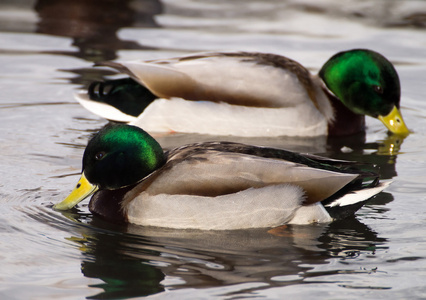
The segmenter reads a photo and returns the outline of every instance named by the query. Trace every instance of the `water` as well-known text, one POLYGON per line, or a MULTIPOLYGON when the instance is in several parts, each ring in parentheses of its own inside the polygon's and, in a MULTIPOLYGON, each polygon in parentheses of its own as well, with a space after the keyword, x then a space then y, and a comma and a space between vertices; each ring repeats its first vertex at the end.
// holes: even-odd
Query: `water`
MULTIPOLYGON (((0 4, 0 141, 1 145, 0 172, 0 299, 111 299, 148 296, 155 299, 256 298, 280 299, 287 297, 302 299, 314 296, 321 299, 398 298, 426 298, 426 235, 425 138, 426 116, 425 91, 426 73, 426 3, 422 1, 304 1, 140 1, 105 1, 3 0, 0 4), (276 138, 239 140, 255 144, 264 144, 339 158, 371 162, 381 165, 382 178, 393 179, 394 183, 358 212, 356 217, 326 225, 292 226, 273 234, 260 230, 221 232, 176 231, 112 225, 92 217, 87 208, 87 202, 71 212, 61 213, 52 210, 51 206, 65 197, 77 180, 83 151, 88 137, 107 122, 82 109, 72 98, 75 90, 112 73, 105 70, 92 68, 92 62, 101 60, 166 57, 208 50, 248 50, 278 53, 295 59, 315 71, 333 54, 340 50, 359 47, 372 48, 394 61, 402 82, 402 111, 407 124, 415 133, 404 139, 390 138, 379 121, 368 118, 366 135, 337 140, 276 138)), ((177 135, 159 140, 166 148, 193 141, 216 139, 208 136, 177 135)))

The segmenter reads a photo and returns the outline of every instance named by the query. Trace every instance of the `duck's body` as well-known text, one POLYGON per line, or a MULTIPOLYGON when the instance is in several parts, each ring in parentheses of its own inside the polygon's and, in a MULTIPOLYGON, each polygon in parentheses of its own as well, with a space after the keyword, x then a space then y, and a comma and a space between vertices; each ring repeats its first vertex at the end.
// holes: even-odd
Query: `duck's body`
MULTIPOLYGON (((391 63, 378 53, 366 50, 353 50, 343 53, 339 53, 325 64, 318 75, 313 75, 300 64, 288 58, 274 54, 239 52, 204 53, 164 60, 119 62, 106 62, 99 65, 112 67, 130 76, 135 82, 112 81, 104 83, 97 83, 89 89, 89 93, 84 92, 77 95, 78 101, 89 110, 111 120, 126 122, 143 128, 149 132, 183 132, 222 135, 251 136, 299 136, 342 135, 352 134, 364 130, 364 114, 376 117, 388 115, 394 108, 398 110, 399 106, 400 89, 398 76, 391 63), (333 63, 347 53, 357 56, 348 58, 344 61, 356 61, 349 71, 344 70, 347 74, 340 74, 340 65, 336 68, 333 63), (371 87, 359 89, 346 82, 352 79, 358 82, 360 77, 369 75, 369 69, 374 69, 373 79, 368 83, 371 87), (356 59, 364 61, 370 59, 366 64, 371 65, 358 72, 356 59), (335 83, 340 77, 349 78, 344 82, 335 83), (345 91, 351 89, 353 93, 349 97, 345 91), (380 87, 378 92, 371 92, 375 87, 380 87), (389 91, 389 95, 381 95, 385 92, 389 91), (355 93, 359 98, 351 96, 355 93)), ((395 132, 409 132, 403 123, 403 129, 395 132)), ((403 120, 398 111, 396 118, 403 120)))
POLYGON ((285 224, 306 224, 318 222, 329 222, 343 214, 352 213, 362 206, 368 199, 385 188, 387 184, 378 184, 378 176, 374 173, 357 170, 352 163, 298 154, 280 149, 250 146, 243 144, 223 142, 212 142, 187 145, 162 154, 161 147, 148 135, 137 127, 124 125, 114 125, 102 130, 88 145, 83 160, 83 176, 76 189, 66 200, 55 207, 59 209, 68 209, 92 193, 94 188, 84 191, 87 186, 99 187, 88 206, 93 213, 113 221, 128 222, 141 225, 175 228, 210 229, 216 230, 273 227, 285 224), (134 140, 141 143, 139 150, 131 150, 134 146, 122 145, 128 143, 134 144, 134 140), (362 183, 368 178, 374 181, 370 184, 362 183), (144 163, 139 163, 139 155, 143 156, 144 163), (112 147, 108 140, 118 144, 112 147))

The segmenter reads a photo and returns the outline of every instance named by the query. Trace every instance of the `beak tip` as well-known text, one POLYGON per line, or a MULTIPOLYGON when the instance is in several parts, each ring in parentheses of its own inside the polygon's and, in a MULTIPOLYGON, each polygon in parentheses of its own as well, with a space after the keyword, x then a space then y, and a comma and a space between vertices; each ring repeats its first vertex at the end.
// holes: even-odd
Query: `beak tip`
POLYGON ((404 137, 408 136, 412 131, 408 129, 404 121, 400 112, 396 106, 395 106, 389 114, 385 116, 380 116, 378 117, 381 122, 386 126, 391 133, 404 137))
POLYGON ((394 134, 399 135, 405 137, 414 132, 412 131, 406 127, 405 123, 403 123, 403 125, 398 128, 397 128, 393 130, 389 130, 394 134))
POLYGON ((70 207, 62 202, 58 203, 53 206, 53 209, 59 211, 63 211, 71 209, 73 207, 70 207))

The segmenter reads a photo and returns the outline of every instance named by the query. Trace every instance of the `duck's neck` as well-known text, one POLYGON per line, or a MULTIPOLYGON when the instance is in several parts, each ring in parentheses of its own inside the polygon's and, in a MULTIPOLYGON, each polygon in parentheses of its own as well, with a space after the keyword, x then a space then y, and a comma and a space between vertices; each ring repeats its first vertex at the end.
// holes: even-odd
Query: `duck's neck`
POLYGON ((89 209, 93 214, 98 216, 108 221, 121 224, 123 223, 127 223, 127 217, 122 209, 121 202, 125 194, 134 187, 134 185, 114 190, 100 190, 95 193, 91 199, 89 205, 89 209))
POLYGON ((334 120, 328 124, 328 136, 341 136, 350 135, 358 133, 365 131, 365 116, 360 114, 356 114, 349 109, 335 96, 327 89, 323 88, 324 91, 333 107, 335 116, 334 120))

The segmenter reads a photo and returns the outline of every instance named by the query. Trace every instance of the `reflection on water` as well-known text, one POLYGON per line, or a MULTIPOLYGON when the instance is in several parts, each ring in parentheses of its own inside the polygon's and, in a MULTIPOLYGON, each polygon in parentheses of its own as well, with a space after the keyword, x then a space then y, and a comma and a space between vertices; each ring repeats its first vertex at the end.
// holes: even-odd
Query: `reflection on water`
POLYGON ((328 138, 327 143, 328 147, 326 155, 334 158, 347 160, 360 161, 378 165, 380 168, 381 179, 390 179, 398 175, 395 170, 397 158, 402 145, 405 138, 397 135, 390 134, 382 140, 366 143, 366 133, 362 133, 353 136, 338 138, 328 138))
MULTIPOLYGON (((211 231, 178 230, 144 227, 131 225, 118 227, 105 222, 97 218, 80 220, 81 215, 74 213, 75 222, 83 222, 90 226, 81 227, 81 233, 67 238, 77 244, 82 254, 81 270, 84 276, 101 279, 103 283, 90 286, 103 289, 101 293, 94 294, 89 299, 109 299, 142 296, 158 293, 166 289, 199 288, 214 287, 261 282, 266 284, 240 292, 251 292, 259 289, 305 283, 305 280, 317 277, 316 281, 321 282, 321 276, 325 275, 323 271, 316 271, 315 266, 327 264, 330 257, 339 257, 342 261, 366 254, 373 255, 377 249, 386 249, 386 239, 377 236, 375 232, 354 217, 327 225, 305 226, 286 226, 273 230, 211 231)), ((330 275, 342 272, 360 272, 338 268, 326 273, 330 275)))
MULTIPOLYGON (((154 19, 155 15, 162 13, 164 5, 158 0, 125 0, 121 1, 111 0, 79 0, 73 1, 51 0, 38 0, 34 6, 39 18, 37 25, 36 32, 55 36, 67 37, 72 39, 72 45, 76 47, 77 51, 73 49, 68 51, 50 51, 45 53, 60 55, 67 55, 80 58, 92 62, 96 62, 116 59, 118 50, 153 50, 153 47, 142 45, 144 36, 140 37, 142 42, 127 40, 122 40, 116 35, 121 28, 131 27, 133 28, 158 27, 154 19)), ((83 85, 85 89, 91 82, 102 80, 104 76, 114 74, 114 72, 93 68, 62 69, 61 71, 78 75, 70 79, 70 83, 83 85)))
MULTIPOLYGON (((150 264, 149 260, 141 259, 135 259, 127 253, 135 251, 124 244, 126 238, 122 239, 122 234, 112 234, 108 232, 97 231, 92 235, 85 235, 84 238, 69 238, 81 245, 82 256, 81 271, 85 277, 99 279, 104 282, 89 287, 102 289, 104 291, 87 298, 92 299, 112 299, 151 295, 164 291, 160 283, 165 277, 161 270, 150 264)), ((157 256, 156 252, 149 249, 144 249, 143 252, 146 256, 157 256)))
POLYGON ((162 4, 157 0, 125 0, 121 1, 109 0, 75 0, 71 1, 51 0, 38 0, 34 8, 38 15, 39 19, 36 32, 52 35, 72 38, 74 46, 78 47, 78 52, 59 52, 56 54, 65 54, 79 57, 89 61, 97 61, 112 60, 116 58, 116 51, 123 49, 150 49, 139 44, 133 41, 123 41, 118 38, 117 31, 124 27, 158 27, 153 16, 162 12, 162 4))

